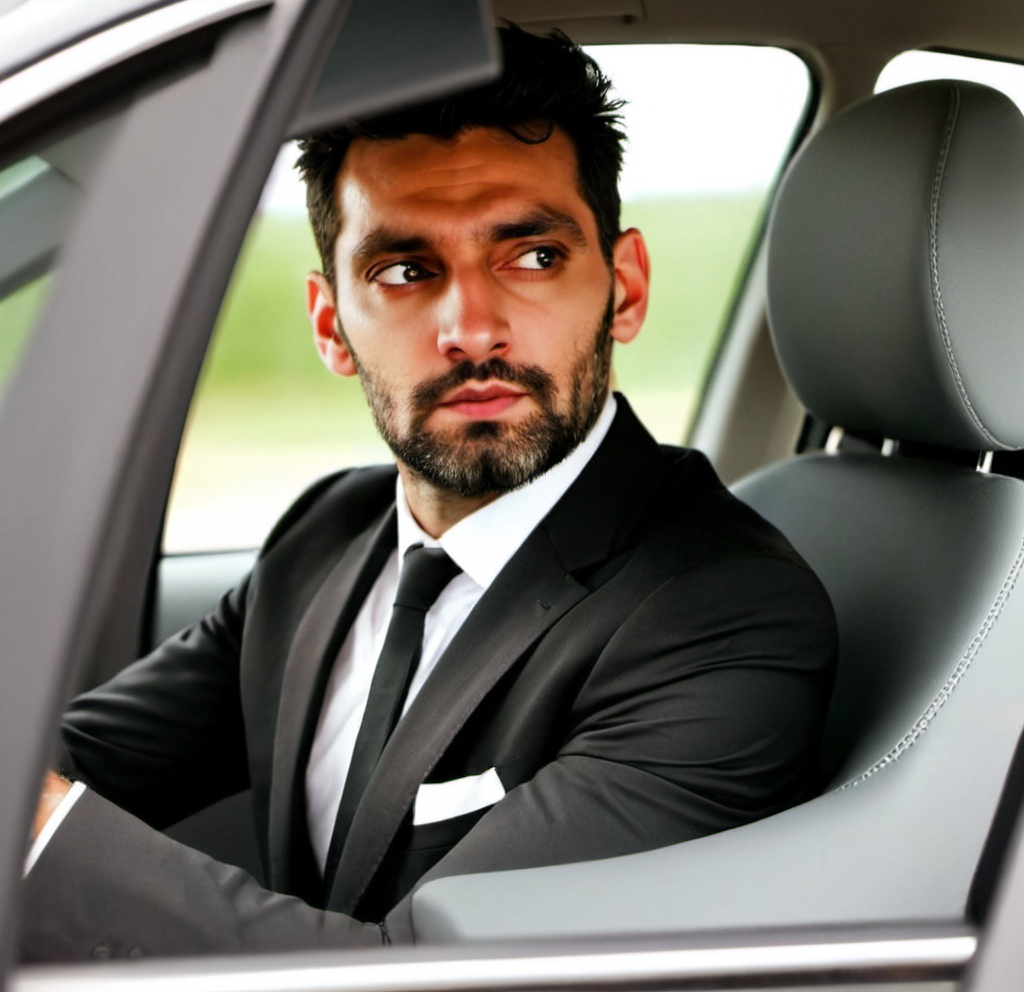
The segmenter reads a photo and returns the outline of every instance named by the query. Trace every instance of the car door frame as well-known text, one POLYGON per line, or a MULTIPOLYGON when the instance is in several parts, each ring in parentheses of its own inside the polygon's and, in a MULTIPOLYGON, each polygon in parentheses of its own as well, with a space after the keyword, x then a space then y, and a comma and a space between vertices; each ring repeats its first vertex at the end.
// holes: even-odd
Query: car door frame
MULTIPOLYGON (((0 712, 5 761, 0 768, 0 789, 10 800, 0 806, 0 940, 7 965, 13 948, 15 901, 38 782, 48 759, 49 737, 74 672, 106 652, 130 661, 143 581, 159 529, 182 426, 218 306, 242 238, 286 128, 305 98, 349 4, 335 0, 277 0, 272 6, 227 24, 208 61, 165 83, 136 93, 64 247, 52 295, 4 395, 0 422, 0 577, 0 624, 7 649, 0 712), (97 243, 107 249, 103 265, 94 264, 97 243)), ((68 128, 83 112, 79 106, 64 119, 51 110, 46 129, 68 128)), ((31 127, 13 132, 30 141, 31 127)))

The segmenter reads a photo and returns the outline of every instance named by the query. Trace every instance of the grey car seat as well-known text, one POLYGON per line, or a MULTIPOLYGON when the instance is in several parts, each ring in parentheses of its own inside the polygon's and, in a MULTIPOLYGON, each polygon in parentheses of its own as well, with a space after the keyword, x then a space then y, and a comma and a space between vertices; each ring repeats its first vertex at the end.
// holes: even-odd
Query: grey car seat
POLYGON ((886 437, 881 451, 848 451, 834 429, 828 450, 775 463, 738 484, 736 492, 782 529, 822 578, 833 599, 840 626, 841 657, 824 754, 828 783, 820 797, 760 822, 664 849, 599 862, 434 880, 413 898, 413 922, 418 941, 690 930, 752 926, 963 919, 969 892, 1024 722, 1024 482, 989 471, 990 452, 1024 447, 1024 120, 1008 98, 985 87, 944 80, 905 87, 857 103, 827 123, 792 163, 777 196, 769 237, 769 318, 781 364, 797 395, 816 418, 837 428, 886 437))

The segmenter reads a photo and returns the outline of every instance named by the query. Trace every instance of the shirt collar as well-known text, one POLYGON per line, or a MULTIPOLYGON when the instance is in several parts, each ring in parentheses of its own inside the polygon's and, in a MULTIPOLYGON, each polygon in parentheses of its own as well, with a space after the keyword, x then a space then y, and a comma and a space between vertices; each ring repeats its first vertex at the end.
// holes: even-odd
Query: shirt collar
POLYGON ((442 547, 459 567, 482 588, 486 590, 529 535, 570 487, 593 456, 610 429, 616 410, 616 400, 610 391, 601 413, 587 437, 564 459, 526 485, 507 493, 464 518, 445 532, 438 540, 426 534, 415 520, 408 506, 401 477, 397 478, 396 493, 399 556, 401 561, 411 545, 421 543, 428 547, 442 547))

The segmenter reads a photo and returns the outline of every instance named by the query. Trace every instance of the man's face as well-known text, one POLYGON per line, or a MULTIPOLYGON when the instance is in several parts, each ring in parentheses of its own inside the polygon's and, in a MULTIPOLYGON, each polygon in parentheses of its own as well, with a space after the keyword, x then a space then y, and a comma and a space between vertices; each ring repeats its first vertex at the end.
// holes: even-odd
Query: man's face
POLYGON ((359 374, 379 428, 401 464, 438 489, 472 498, 519 487, 560 460, 583 439, 599 413, 607 391, 612 339, 629 340, 639 328, 646 296, 646 257, 637 231, 620 237, 614 267, 601 255, 595 218, 578 191, 575 151, 569 139, 558 130, 546 141, 530 146, 499 131, 473 128, 449 142, 417 134, 393 141, 353 141, 337 181, 342 225, 336 248, 336 305, 322 276, 310 282, 310 308, 319 349, 327 365, 340 375, 359 374), (638 305, 636 284, 642 275, 644 301, 638 305))

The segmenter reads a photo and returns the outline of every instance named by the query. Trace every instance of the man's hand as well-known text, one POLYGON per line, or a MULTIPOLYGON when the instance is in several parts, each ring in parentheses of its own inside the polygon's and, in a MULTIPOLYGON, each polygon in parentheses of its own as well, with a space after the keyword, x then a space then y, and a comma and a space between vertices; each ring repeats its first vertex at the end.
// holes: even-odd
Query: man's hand
POLYGON ((44 776, 40 798, 32 830, 32 840, 36 839, 51 815, 66 795, 71 787, 71 782, 49 769, 44 776))

